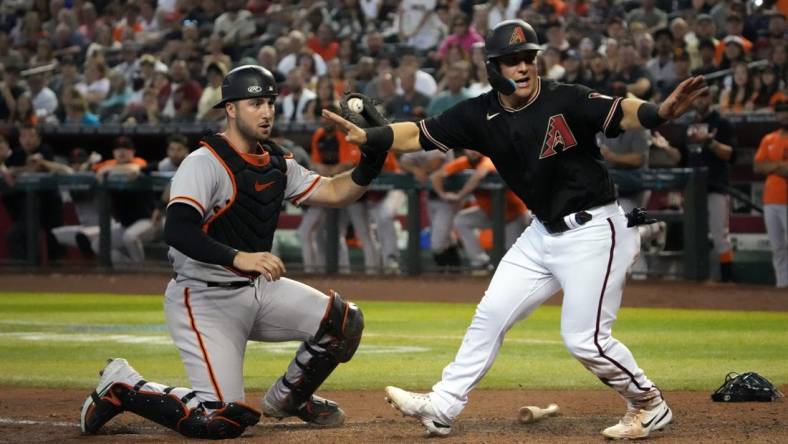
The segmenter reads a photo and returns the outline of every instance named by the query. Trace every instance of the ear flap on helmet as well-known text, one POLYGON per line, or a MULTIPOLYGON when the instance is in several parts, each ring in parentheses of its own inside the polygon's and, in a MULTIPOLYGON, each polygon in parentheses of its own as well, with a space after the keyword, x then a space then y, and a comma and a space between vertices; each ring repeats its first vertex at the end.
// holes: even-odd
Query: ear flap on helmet
POLYGON ((486 60, 486 68, 488 76, 488 80, 493 89, 504 95, 510 95, 514 93, 516 89, 516 85, 514 81, 506 78, 502 75, 498 62, 494 60, 496 59, 486 60))

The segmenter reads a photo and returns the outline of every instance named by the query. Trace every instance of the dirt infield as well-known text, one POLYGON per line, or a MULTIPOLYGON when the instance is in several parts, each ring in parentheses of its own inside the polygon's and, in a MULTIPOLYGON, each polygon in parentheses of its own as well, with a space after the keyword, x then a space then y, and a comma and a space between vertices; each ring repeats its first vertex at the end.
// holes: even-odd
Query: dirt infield
MULTIPOLYGON (((451 438, 429 440, 450 443, 502 443, 506 442, 567 443, 604 442, 599 430, 614 423, 623 412, 623 403, 613 391, 601 389, 588 391, 474 391, 468 407, 456 423, 451 438), (561 415, 529 426, 516 422, 518 408, 525 404, 545 406, 553 401, 561 405, 561 415)), ((96 437, 80 437, 78 427, 79 409, 87 393, 83 391, 0 387, 0 442, 57 442, 78 440, 88 442, 183 442, 176 433, 125 413, 111 422, 96 437)), ((667 392, 666 397, 674 411, 674 422, 665 433, 654 434, 653 442, 703 443, 736 442, 783 443, 788 435, 788 406, 787 402, 730 404, 712 403, 707 392, 667 392)), ((339 428, 318 430, 292 421, 275 422, 268 419, 249 429, 237 442, 406 443, 424 441, 422 427, 410 418, 403 418, 383 401, 383 391, 342 391, 322 393, 340 403, 348 415, 348 424, 339 428)), ((766 287, 666 282, 632 282, 625 289, 624 306, 788 311, 788 294, 766 287)), ((399 277, 393 278, 296 276, 295 278, 322 290, 332 288, 355 300, 407 300, 459 302, 477 302, 483 293, 488 279, 459 276, 419 278, 399 277)), ((1 274, 0 291, 78 292, 108 292, 132 294, 160 294, 169 278, 162 274, 131 275, 1 274)), ((257 406, 262 393, 250 393, 248 401, 257 406)), ((560 296, 555 296, 547 304, 560 304, 560 296)))

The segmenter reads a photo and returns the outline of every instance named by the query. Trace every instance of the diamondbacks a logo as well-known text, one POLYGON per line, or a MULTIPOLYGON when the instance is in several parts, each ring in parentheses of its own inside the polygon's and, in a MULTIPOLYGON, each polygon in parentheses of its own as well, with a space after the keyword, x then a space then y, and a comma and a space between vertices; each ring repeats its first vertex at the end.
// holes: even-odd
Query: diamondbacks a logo
POLYGON ((526 42, 526 39, 523 30, 519 27, 515 27, 512 33, 509 41, 509 45, 512 45, 526 42))
POLYGON ((541 159, 552 156, 558 153, 557 147, 560 147, 560 151, 565 151, 577 145, 577 141, 569 127, 563 115, 553 115, 549 120, 545 137, 540 154, 539 159, 541 159))

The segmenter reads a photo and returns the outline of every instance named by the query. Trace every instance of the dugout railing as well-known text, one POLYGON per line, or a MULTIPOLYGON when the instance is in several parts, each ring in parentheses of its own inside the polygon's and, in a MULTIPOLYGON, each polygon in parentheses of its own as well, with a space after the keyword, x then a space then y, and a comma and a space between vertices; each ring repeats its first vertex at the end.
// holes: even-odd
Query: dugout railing
MULTIPOLYGON (((645 189, 682 191, 684 198, 684 211, 662 211, 651 213, 661 220, 682 222, 683 230, 682 266, 684 279, 701 281, 708 278, 709 271, 708 216, 707 211, 706 169, 665 169, 630 171, 611 170, 611 175, 621 192, 645 189)), ((40 207, 38 192, 44 190, 93 190, 96 194, 100 228, 98 264, 112 269, 110 226, 111 222, 110 195, 112 191, 128 190, 160 192, 167 186, 171 176, 166 174, 142 175, 131 181, 121 176, 110 176, 100 183, 92 173, 78 173, 71 175, 56 175, 45 173, 31 173, 20 176, 13 188, 25 194, 25 222, 27 226, 27 266, 37 267, 42 264, 39 217, 40 207)), ((403 271, 411 276, 424 272, 420 245, 421 227, 421 193, 428 189, 408 174, 383 174, 374 181, 370 189, 379 191, 402 190, 407 194, 406 228, 408 242, 404 254, 403 271)), ((491 193, 493 220, 493 244, 490 256, 494 264, 498 264, 504 253, 504 201, 505 185, 498 175, 492 174, 483 180, 479 188, 491 193)), ((326 273, 338 273, 338 229, 339 209, 329 209, 326 224, 326 273)), ((460 189, 468 175, 457 175, 447 179, 446 189, 460 189)))

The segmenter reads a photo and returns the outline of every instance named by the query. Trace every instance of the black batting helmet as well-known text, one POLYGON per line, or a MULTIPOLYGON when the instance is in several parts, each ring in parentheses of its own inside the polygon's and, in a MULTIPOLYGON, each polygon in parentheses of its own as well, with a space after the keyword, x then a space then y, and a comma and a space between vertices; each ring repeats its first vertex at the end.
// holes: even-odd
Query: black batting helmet
POLYGON ((222 100, 213 107, 215 108, 222 108, 226 102, 259 97, 276 97, 279 93, 276 81, 272 73, 268 70, 260 66, 252 65, 244 65, 234 69, 227 73, 222 82, 221 89, 222 100))
POLYGON ((542 48, 539 44, 538 37, 533 27, 523 20, 515 19, 500 22, 490 31, 485 41, 486 66, 490 83, 494 89, 505 95, 511 95, 515 90, 515 85, 501 74, 499 66, 494 59, 506 55, 526 51, 538 51, 542 48))

